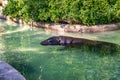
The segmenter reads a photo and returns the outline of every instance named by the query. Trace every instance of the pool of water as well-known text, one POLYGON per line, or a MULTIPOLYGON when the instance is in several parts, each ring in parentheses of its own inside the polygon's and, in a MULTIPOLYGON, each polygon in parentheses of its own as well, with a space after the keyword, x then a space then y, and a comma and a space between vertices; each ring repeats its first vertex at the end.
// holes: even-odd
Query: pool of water
POLYGON ((44 46, 40 45, 40 42, 52 36, 61 35, 71 36, 76 37, 85 38, 95 40, 105 41, 113 43, 120 45, 120 38, 119 33, 120 35, 120 30, 116 31, 106 32, 101 33, 85 34, 61 33, 55 32, 29 27, 24 27, 17 24, 12 24, 12 25, 7 22, 0 20, 0 26, 4 27, 4 31, 0 33, 0 59, 5 61, 10 64, 15 68, 23 75, 25 76, 26 80, 119 80, 120 78, 120 48, 117 48, 117 51, 108 52, 111 50, 109 49, 104 49, 90 50, 86 46, 84 49, 76 48, 67 48, 60 46, 44 46))

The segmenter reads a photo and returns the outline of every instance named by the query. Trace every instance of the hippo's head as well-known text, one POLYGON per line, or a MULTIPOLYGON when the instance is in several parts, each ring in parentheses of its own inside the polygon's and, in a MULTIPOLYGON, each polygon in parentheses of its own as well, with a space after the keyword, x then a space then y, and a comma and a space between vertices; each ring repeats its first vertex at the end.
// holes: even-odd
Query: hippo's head
POLYGON ((43 45, 60 45, 60 44, 59 40, 55 37, 50 37, 52 38, 48 38, 48 39, 41 42, 40 44, 43 45))

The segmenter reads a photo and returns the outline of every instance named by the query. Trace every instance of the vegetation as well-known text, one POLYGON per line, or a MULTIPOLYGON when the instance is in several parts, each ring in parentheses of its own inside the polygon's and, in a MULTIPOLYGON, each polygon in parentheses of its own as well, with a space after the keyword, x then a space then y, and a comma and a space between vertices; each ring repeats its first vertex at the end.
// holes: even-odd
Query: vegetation
POLYGON ((78 24, 91 25, 98 24, 102 24, 116 22, 120 22, 120 0, 9 0, 9 4, 4 7, 3 13, 12 17, 23 18, 27 21, 33 20, 34 21, 38 21, 53 22, 58 23, 63 22, 73 24, 77 23, 78 24))

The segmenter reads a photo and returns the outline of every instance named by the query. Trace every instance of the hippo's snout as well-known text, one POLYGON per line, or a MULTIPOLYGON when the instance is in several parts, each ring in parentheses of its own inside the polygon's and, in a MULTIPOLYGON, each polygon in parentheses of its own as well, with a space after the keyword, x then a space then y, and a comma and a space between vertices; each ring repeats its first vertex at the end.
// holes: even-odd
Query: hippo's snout
POLYGON ((44 41, 40 42, 41 45, 48 45, 48 42, 44 41))
POLYGON ((59 45, 60 44, 58 40, 54 37, 52 37, 48 39, 41 42, 40 44, 43 45, 59 45))

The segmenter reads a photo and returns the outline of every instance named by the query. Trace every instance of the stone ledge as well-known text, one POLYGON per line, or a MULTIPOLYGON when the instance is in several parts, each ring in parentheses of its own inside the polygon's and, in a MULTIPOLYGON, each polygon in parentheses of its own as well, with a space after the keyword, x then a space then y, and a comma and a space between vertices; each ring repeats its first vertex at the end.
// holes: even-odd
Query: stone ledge
POLYGON ((76 25, 60 24, 56 24, 50 25, 51 24, 46 24, 42 27, 48 28, 46 29, 51 29, 59 31, 69 32, 80 33, 89 33, 98 32, 102 32, 116 30, 120 29, 120 23, 115 23, 117 24, 112 24, 100 25, 90 26, 76 25))
MULTIPOLYGON (((36 26, 34 27, 49 29, 58 31, 67 32, 82 33, 89 33, 100 32, 111 31, 120 29, 120 23, 108 24, 98 25, 90 26, 80 25, 76 25, 62 24, 48 24, 41 22, 28 22, 27 25, 32 26, 36 26)), ((0 19, 9 20, 10 22, 10 20, 16 23, 17 23, 21 24, 26 25, 26 24, 23 20, 14 18, 12 19, 11 20, 8 16, 2 15, 0 15, 0 19)))

